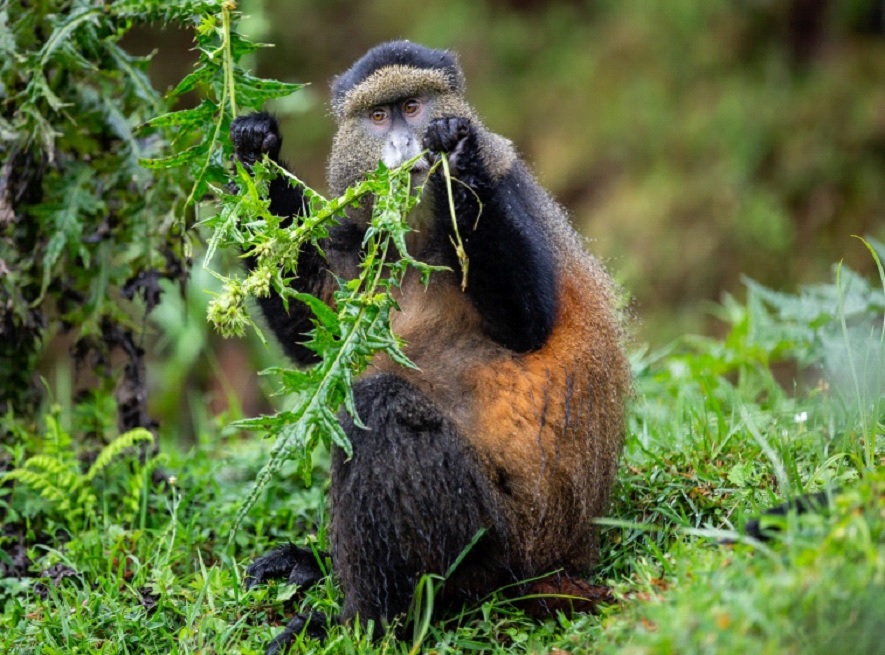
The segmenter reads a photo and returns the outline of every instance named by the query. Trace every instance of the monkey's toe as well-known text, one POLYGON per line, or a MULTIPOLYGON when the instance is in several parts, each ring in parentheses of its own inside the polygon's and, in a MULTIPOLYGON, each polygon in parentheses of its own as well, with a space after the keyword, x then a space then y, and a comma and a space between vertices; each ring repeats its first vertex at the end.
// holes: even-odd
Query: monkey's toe
POLYGON ((295 615, 281 632, 271 640, 265 650, 265 655, 281 655, 287 653, 298 635, 302 633, 315 639, 321 639, 325 638, 329 624, 327 617, 319 612, 311 612, 311 613, 295 615))

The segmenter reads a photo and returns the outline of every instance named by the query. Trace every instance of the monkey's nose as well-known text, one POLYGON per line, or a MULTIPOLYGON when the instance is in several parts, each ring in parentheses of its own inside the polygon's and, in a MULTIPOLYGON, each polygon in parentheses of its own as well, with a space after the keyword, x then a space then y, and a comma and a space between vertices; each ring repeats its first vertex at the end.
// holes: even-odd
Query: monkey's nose
POLYGON ((420 159, 412 166, 411 171, 412 174, 423 174, 427 173, 430 167, 430 163, 424 157, 420 159))

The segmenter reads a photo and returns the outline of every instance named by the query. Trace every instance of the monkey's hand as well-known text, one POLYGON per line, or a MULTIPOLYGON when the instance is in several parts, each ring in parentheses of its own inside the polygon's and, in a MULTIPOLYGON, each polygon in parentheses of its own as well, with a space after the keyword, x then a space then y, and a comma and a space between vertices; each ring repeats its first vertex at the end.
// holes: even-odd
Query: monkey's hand
POLYGON ((235 149, 236 156, 248 169, 266 153, 272 161, 278 161, 282 140, 276 119, 267 112, 258 112, 236 118, 231 125, 230 136, 235 149))
POLYGON ((476 140, 475 131, 469 119, 462 117, 447 117, 432 120, 425 133, 423 142, 424 148, 429 151, 428 155, 431 165, 439 159, 440 153, 446 153, 448 157, 451 171, 453 175, 465 172, 470 154, 477 152, 475 147, 476 140))

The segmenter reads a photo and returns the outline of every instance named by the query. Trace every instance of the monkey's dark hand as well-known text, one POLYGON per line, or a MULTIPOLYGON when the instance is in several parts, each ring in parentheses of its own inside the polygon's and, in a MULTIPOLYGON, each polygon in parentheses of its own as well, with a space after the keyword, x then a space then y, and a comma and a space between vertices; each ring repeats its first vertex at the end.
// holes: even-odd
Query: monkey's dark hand
POLYGON ((265 112, 259 112, 236 118, 231 125, 230 136, 235 149, 236 156, 245 166, 250 167, 265 154, 273 161, 278 161, 282 140, 276 119, 271 115, 265 112))
POLYGON ((448 157, 451 171, 453 175, 464 172, 469 154, 475 153, 475 131, 470 121, 463 117, 434 118, 429 124, 424 136, 423 145, 429 151, 428 157, 432 166, 439 158, 440 153, 446 153, 448 157))

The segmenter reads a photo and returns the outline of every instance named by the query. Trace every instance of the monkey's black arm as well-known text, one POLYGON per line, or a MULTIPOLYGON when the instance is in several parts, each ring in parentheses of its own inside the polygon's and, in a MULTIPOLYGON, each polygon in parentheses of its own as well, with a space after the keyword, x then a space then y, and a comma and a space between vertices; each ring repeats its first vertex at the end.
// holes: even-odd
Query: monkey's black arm
POLYGON ((487 322, 487 329, 492 338, 520 353, 535 350, 543 346, 552 330, 557 310, 557 286, 555 262, 547 239, 530 213, 522 193, 525 183, 535 184, 531 179, 521 180, 516 172, 510 172, 500 182, 486 202, 476 230, 469 223, 464 245, 469 261, 468 292, 487 322))
MULTIPOLYGON (((270 327, 279 340, 286 354, 298 363, 307 364, 319 360, 318 355, 303 345, 305 335, 312 327, 310 310, 300 302, 290 301, 288 311, 279 295, 272 292, 268 297, 258 298, 258 303, 270 327)), ((231 127, 231 138, 238 158, 248 169, 265 154, 285 168, 285 163, 278 160, 282 141, 276 120, 269 114, 261 112, 236 118, 231 127)), ((326 279, 326 264, 319 252, 311 245, 305 245, 299 254, 297 278, 290 284, 295 290, 321 296, 326 279)), ((285 178, 277 177, 269 184, 270 212, 287 219, 286 224, 295 216, 303 215, 307 207, 302 188, 291 186, 285 178)), ((247 266, 251 269, 256 265, 255 257, 246 257, 247 266)))
MULTIPOLYGON (((551 331, 556 317, 557 305, 556 265, 551 247, 532 211, 531 195, 543 193, 525 169, 518 165, 497 182, 493 182, 480 156, 475 128, 464 117, 433 120, 428 129, 424 144, 433 152, 449 152, 454 179, 452 189, 459 231, 468 260, 467 292, 485 320, 487 333, 496 341, 517 352, 529 352, 543 346, 551 331)), ((446 240, 453 235, 444 179, 439 175, 432 180, 438 231, 446 240)), ((450 265, 459 270, 454 253, 449 245, 450 265)))

